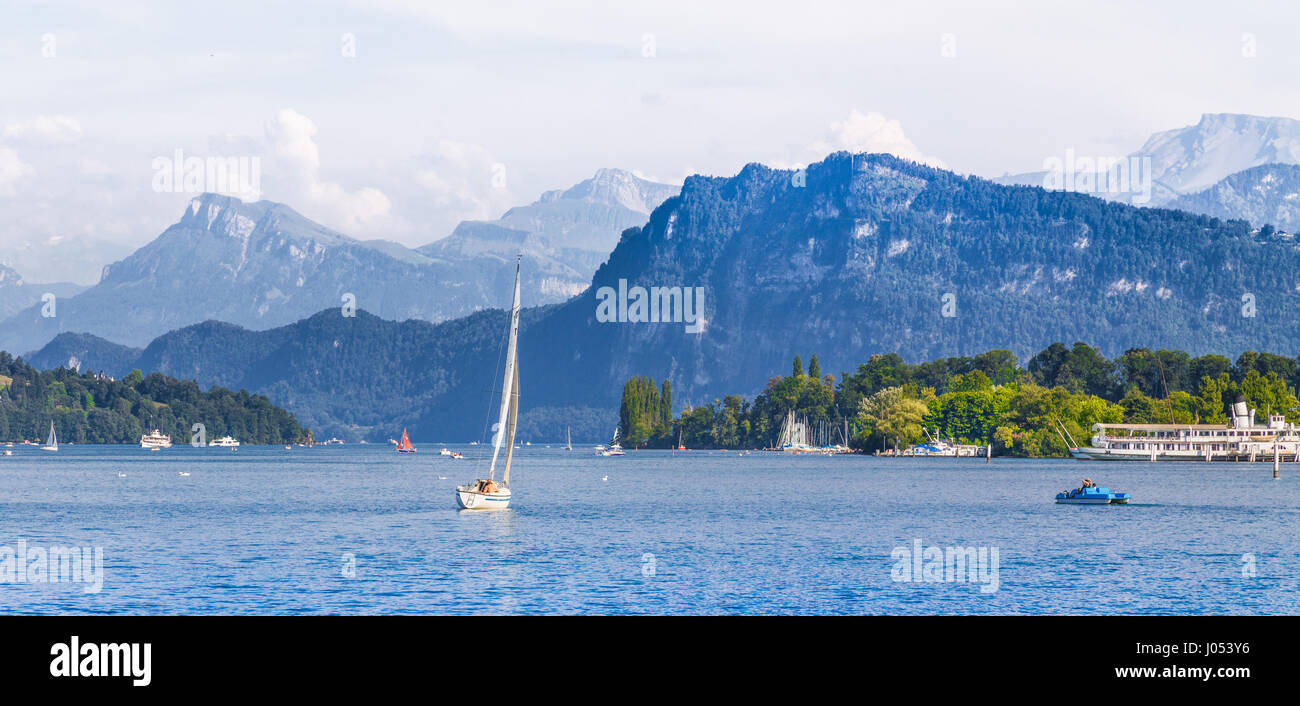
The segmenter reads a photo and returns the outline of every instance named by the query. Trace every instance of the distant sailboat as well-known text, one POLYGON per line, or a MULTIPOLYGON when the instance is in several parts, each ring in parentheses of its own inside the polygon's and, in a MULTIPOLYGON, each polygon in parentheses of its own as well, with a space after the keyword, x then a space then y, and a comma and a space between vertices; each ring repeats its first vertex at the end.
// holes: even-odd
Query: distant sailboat
POLYGON ((416 453, 417 449, 412 444, 407 433, 405 427, 400 441, 396 447, 396 451, 400 453, 416 453))
POLYGON ((51 421, 50 431, 45 445, 41 446, 41 450, 56 452, 58 451, 58 443, 53 421, 51 421))
POLYGON ((566 439, 567 439, 566 443, 565 450, 572 451, 573 449, 571 441, 571 429, 566 429, 566 439))
POLYGON ((611 456, 621 456, 625 455, 623 448, 619 442, 620 432, 620 428, 616 427, 612 440, 607 448, 600 447, 599 455, 608 457, 611 456))
POLYGON ((520 258, 517 264, 509 326, 501 404, 491 464, 488 478, 457 487, 456 498, 459 507, 465 509, 506 509, 512 498, 509 482, 517 420, 519 387, 518 364, 518 339, 520 308, 520 258), (495 483, 495 467, 503 445, 506 449, 505 454, 502 484, 495 483))

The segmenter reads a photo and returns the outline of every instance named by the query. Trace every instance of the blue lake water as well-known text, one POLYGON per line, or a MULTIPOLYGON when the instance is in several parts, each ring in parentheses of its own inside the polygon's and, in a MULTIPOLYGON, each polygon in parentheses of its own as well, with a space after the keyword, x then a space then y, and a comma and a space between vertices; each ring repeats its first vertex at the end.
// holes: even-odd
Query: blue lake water
POLYGON ((1300 612, 1300 464, 1285 464, 1276 482, 1269 464, 1110 464, 1055 460, 882 459, 859 456, 787 458, 768 453, 638 451, 616 459, 534 445, 518 452, 509 511, 456 511, 452 486, 482 476, 489 448, 462 446, 464 461, 436 455, 437 445, 417 443, 422 453, 402 456, 383 446, 211 449, 182 447, 151 453, 135 447, 70 446, 53 455, 25 446, 0 459, 0 549, 50 545, 103 547, 103 589, 93 595, 70 583, 0 583, 0 611, 7 613, 236 614, 575 613, 800 614, 1219 614, 1300 612), (969 581, 896 581, 895 547, 912 549, 918 539, 922 546, 997 549, 997 591, 969 581), (1128 506, 1065 506, 1052 503, 1054 493, 1078 485, 1084 474, 1135 498, 1128 506))

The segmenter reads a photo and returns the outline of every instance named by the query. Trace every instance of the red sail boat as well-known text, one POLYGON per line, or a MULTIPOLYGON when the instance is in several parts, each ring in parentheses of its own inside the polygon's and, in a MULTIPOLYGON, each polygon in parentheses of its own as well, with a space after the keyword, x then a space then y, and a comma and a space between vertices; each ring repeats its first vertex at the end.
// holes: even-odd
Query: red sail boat
POLYGON ((396 451, 400 453, 416 453, 417 449, 412 444, 407 433, 407 429, 404 429, 400 442, 396 445, 396 451))

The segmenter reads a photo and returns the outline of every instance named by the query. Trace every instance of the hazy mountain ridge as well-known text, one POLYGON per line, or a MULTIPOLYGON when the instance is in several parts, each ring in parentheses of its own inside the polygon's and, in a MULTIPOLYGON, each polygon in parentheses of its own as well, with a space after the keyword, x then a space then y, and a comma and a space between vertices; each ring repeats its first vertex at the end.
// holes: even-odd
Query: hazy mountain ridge
MULTIPOLYGON (((359 310, 354 317, 343 317, 339 309, 331 309, 285 327, 255 332, 213 320, 168 333, 131 358, 129 350, 71 334, 61 336, 31 358, 33 364, 43 368, 65 366, 70 350, 83 356, 82 370, 103 370, 121 379, 133 368, 196 381, 203 390, 214 385, 266 395, 293 413, 321 439, 331 436, 382 441, 404 426, 421 430, 422 438, 482 439, 492 406, 491 391, 500 388, 497 369, 502 354, 506 317, 503 310, 488 310, 439 325, 421 321, 392 322, 359 310)), ((567 411, 577 438, 601 438, 612 430, 613 412, 575 409, 567 411)), ((540 438, 536 411, 520 420, 523 437, 540 438)), ((524 331, 550 308, 529 308, 523 317, 524 331)))
POLYGON ((21 310, 39 304, 46 293, 55 294, 57 309, 57 300, 73 296, 87 288, 70 282, 44 283, 36 283, 30 282, 11 267, 0 264, 0 321, 21 310))
POLYGON ((1269 224, 1296 234, 1300 229, 1300 166, 1288 164, 1268 164, 1255 167, 1233 174, 1203 191, 1182 196, 1168 203, 1167 207, 1228 219, 1235 218, 1244 219, 1259 228, 1269 224))
POLYGON ((581 291, 627 224, 643 222, 646 214, 638 211, 676 188, 636 178, 623 170, 604 170, 567 191, 548 192, 535 204, 508 212, 500 223, 464 222, 449 237, 416 250, 385 240, 360 241, 313 222, 286 205, 268 201, 252 203, 210 193, 192 199, 177 223, 125 259, 105 267, 100 283, 82 292, 64 290, 55 318, 42 317, 35 299, 8 296, 1 280, 0 348, 21 352, 37 349, 62 332, 88 333, 131 346, 142 346, 163 333, 211 319, 230 322, 249 329, 264 330, 300 320, 326 308, 351 303, 388 319, 447 320, 499 304, 501 292, 509 290, 515 258, 522 253, 525 273, 523 291, 530 303, 562 302, 581 291), (534 230, 521 230, 504 224, 520 224, 534 230), (607 241, 610 248, 589 251, 607 241))
MULTIPOLYGON (((1236 173, 1264 164, 1300 164, 1300 121, 1288 118, 1233 114, 1207 114, 1202 115, 1197 124, 1155 133, 1137 150, 1127 157, 1150 160, 1151 191, 1149 202, 1140 201, 1145 195, 1118 190, 1112 193, 1104 174, 1100 178, 1093 196, 1150 206, 1169 205, 1181 195, 1199 192, 1236 173)), ((994 182, 1010 185, 1046 186, 1047 172, 1037 171, 994 178, 994 182)))

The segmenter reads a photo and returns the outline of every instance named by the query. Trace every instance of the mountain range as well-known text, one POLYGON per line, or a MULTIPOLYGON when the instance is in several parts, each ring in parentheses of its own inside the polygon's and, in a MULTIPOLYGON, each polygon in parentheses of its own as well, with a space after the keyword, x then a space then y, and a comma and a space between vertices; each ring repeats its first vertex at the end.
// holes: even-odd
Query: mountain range
MULTIPOLYGON (((1203 191, 1239 172, 1263 165, 1277 164, 1300 165, 1300 121, 1288 118, 1233 114, 1204 114, 1196 124, 1153 134, 1138 150, 1127 157, 1149 161, 1151 182, 1150 200, 1135 202, 1155 206, 1168 204, 1183 195, 1203 191)), ((996 178, 997 183, 1043 186, 1048 172, 1038 171, 996 178)), ((1115 200, 1130 201, 1136 197, 1132 190, 1108 191, 1104 174, 1094 195, 1115 200)))
POLYGON ((62 332, 88 333, 130 346, 142 346, 167 331, 214 319, 257 330, 286 325, 331 306, 355 306, 387 319, 441 321, 497 305, 496 292, 509 285, 515 254, 522 254, 526 276, 523 287, 527 300, 534 303, 562 302, 581 290, 627 226, 643 222, 650 210, 677 189, 647 181, 621 170, 606 169, 568 190, 548 192, 534 204, 510 210, 497 222, 464 222, 448 237, 415 250, 385 240, 360 241, 315 223, 285 205, 267 201, 252 203, 210 193, 193 198, 179 220, 153 241, 122 260, 106 267, 98 284, 83 291, 62 290, 55 317, 46 317, 30 297, 16 297, 1 289, 0 349, 23 352, 37 349, 62 332))
POLYGON ((1292 164, 1265 164, 1230 175, 1205 190, 1181 196, 1167 203, 1166 207, 1214 216, 1226 219, 1243 219, 1259 227, 1270 225, 1295 233, 1300 232, 1300 166, 1292 164))
POLYGON ((35 306, 39 308, 42 299, 47 293, 55 295, 56 311, 58 299, 70 297, 84 291, 86 287, 73 283, 65 282, 41 284, 29 282, 13 268, 0 264, 0 321, 24 309, 35 306))
MULTIPOLYGON (((851 370, 875 353, 898 352, 911 361, 1009 348, 1023 360, 1055 341, 1087 341, 1112 356, 1137 346, 1178 348, 1194 354, 1295 350, 1300 343, 1300 248, 1288 233, 1255 229, 1247 223, 1163 208, 1140 208, 1078 194, 994 183, 880 154, 835 153, 799 174, 751 163, 733 177, 692 176, 640 226, 627 229, 581 294, 562 303, 527 310, 521 332, 521 407, 531 435, 555 440, 576 423, 600 426, 617 406, 622 382, 636 374, 671 380, 677 403, 703 403, 729 393, 752 393, 796 356, 817 353, 827 372, 851 370), (702 291, 702 317, 694 326, 657 308, 665 323, 638 322, 638 287, 702 291)), ((488 408, 506 317, 497 310, 436 324, 420 321, 393 322, 361 313, 349 319, 332 306, 312 317, 265 332, 210 321, 162 336, 138 353, 80 337, 64 337, 32 358, 43 366, 67 363, 72 354, 91 369, 132 366, 266 394, 319 432, 383 438, 402 425, 421 426, 441 438, 483 438, 484 422, 467 411, 488 408)), ((499 306, 509 299, 504 281, 488 297, 499 306)))

